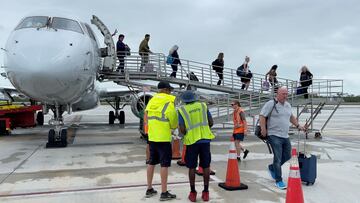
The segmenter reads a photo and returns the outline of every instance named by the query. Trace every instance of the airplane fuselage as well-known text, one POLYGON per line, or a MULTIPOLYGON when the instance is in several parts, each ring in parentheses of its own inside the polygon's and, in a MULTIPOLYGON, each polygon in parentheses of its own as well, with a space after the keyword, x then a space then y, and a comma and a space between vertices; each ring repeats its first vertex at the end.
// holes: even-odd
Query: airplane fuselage
MULTIPOLYGON (((58 16, 30 16, 23 19, 11 34, 7 42, 4 63, 6 72, 9 79, 16 89, 30 98, 51 105, 73 105, 77 103, 87 103, 87 106, 92 107, 98 103, 98 99, 94 85, 96 74, 100 65, 99 48, 95 37, 89 25, 78 21, 68 17, 58 16)), ((77 110, 85 110, 86 108, 77 110)))

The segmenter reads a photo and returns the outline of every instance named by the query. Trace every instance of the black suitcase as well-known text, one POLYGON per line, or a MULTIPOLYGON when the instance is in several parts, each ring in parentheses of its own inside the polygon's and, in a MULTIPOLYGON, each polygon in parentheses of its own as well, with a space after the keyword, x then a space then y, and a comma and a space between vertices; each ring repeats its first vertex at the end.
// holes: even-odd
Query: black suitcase
POLYGON ((199 81, 199 80, 195 74, 193 73, 195 72, 190 72, 190 74, 186 74, 186 78, 187 76, 190 80, 195 81, 199 81))
POLYGON ((300 172, 301 180, 307 184, 305 185, 312 185, 316 182, 315 181, 317 174, 317 160, 316 156, 311 154, 310 157, 306 157, 304 153, 299 153, 298 157, 300 172))
MULTIPOLYGON (((306 183, 306 185, 313 185, 315 182, 317 174, 317 158, 316 156, 311 154, 309 155, 304 155, 306 154, 305 149, 306 143, 306 139, 304 139, 304 152, 300 152, 300 132, 299 130, 298 139, 298 148, 299 152, 298 155, 298 159, 300 171, 300 176, 302 181, 306 183)), ((306 136, 307 138, 307 133, 306 136)))

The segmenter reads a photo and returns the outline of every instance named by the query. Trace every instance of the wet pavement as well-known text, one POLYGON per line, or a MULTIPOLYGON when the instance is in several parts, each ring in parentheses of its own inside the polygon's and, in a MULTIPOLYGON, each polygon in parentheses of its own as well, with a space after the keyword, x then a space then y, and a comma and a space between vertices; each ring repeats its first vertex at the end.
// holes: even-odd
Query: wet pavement
MULTIPOLYGON (((160 195, 149 198, 145 198, 146 183, 145 142, 139 138, 137 119, 127 110, 126 126, 107 124, 107 113, 109 109, 106 105, 90 111, 77 113, 66 117, 66 123, 70 124, 68 135, 68 139, 71 144, 66 148, 49 149, 45 148, 49 126, 14 130, 12 136, 0 136, 0 202, 138 202, 158 202, 160 195)), ((314 135, 310 133, 306 147, 306 151, 317 156, 318 160, 317 177, 315 184, 311 186, 302 185, 305 202, 355 202, 359 201, 357 192, 360 187, 360 139, 359 132, 360 120, 357 116, 360 112, 358 106, 345 106, 339 108, 323 133, 323 139, 319 140, 313 139, 314 135)), ((226 191, 217 186, 219 182, 223 182, 226 176, 228 154, 231 129, 214 129, 218 137, 211 143, 212 157, 211 168, 217 172, 211 178, 210 189, 210 202, 285 202, 286 190, 280 190, 276 188, 266 169, 268 164, 272 162, 272 157, 263 143, 252 135, 247 136, 244 146, 251 151, 247 158, 239 163, 241 182, 249 186, 249 190, 237 191, 226 191)), ((169 190, 177 195, 177 199, 170 202, 188 202, 189 185, 186 168, 178 166, 175 159, 169 171, 169 190)), ((196 176, 197 200, 201 203, 202 177, 196 176)), ((154 188, 160 192, 159 166, 155 168, 154 183, 154 188)), ((327 112, 323 112, 315 123, 315 128, 320 128, 327 118, 327 112)), ((289 162, 282 166, 283 178, 286 183, 289 172, 289 162)), ((291 137, 293 148, 298 146, 297 133, 291 137)), ((300 134, 301 138, 300 151, 304 150, 304 134, 300 134)))

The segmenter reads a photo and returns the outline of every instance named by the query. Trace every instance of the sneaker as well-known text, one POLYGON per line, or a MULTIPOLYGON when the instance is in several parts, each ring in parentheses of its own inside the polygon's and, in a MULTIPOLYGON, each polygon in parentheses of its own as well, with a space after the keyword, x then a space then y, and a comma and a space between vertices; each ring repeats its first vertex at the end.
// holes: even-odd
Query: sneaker
POLYGON ((174 194, 172 194, 167 191, 163 193, 161 193, 160 200, 161 201, 165 201, 169 200, 177 198, 176 197, 176 195, 174 194))
POLYGON ((190 192, 188 198, 191 202, 196 202, 196 200, 197 192, 190 192))
POLYGON ((276 187, 278 187, 278 188, 283 190, 287 188, 286 184, 282 181, 279 181, 275 183, 276 187))
POLYGON ((274 171, 271 170, 270 166, 269 164, 268 169, 269 173, 271 177, 275 180, 275 175, 274 171))
POLYGON ((238 156, 237 159, 240 163, 241 161, 241 157, 238 156))
POLYGON ((250 151, 246 149, 244 152, 243 158, 244 160, 247 156, 249 152, 250 151))
POLYGON ((209 201, 209 191, 205 192, 204 190, 202 193, 202 200, 205 201, 209 201))
POLYGON ((151 189, 147 189, 146 194, 146 196, 144 197, 149 198, 157 194, 157 191, 152 188, 151 189))

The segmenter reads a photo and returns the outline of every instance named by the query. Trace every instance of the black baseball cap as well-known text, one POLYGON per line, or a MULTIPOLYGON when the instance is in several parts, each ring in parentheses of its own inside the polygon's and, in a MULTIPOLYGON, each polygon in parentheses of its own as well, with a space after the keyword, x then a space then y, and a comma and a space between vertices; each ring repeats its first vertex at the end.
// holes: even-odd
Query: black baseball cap
POLYGON ((159 90, 160 89, 165 89, 166 88, 171 90, 175 89, 170 85, 170 83, 166 81, 160 81, 157 86, 159 90))

